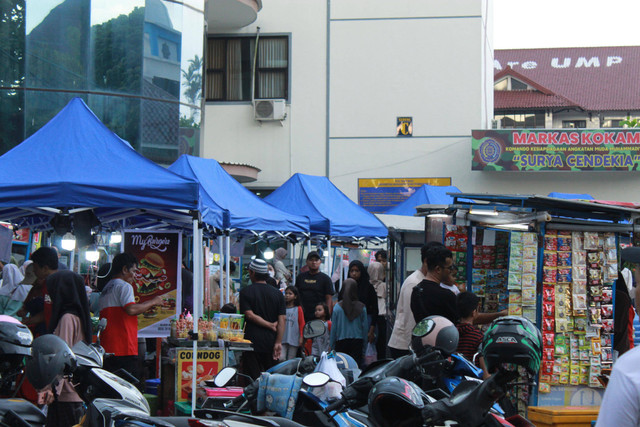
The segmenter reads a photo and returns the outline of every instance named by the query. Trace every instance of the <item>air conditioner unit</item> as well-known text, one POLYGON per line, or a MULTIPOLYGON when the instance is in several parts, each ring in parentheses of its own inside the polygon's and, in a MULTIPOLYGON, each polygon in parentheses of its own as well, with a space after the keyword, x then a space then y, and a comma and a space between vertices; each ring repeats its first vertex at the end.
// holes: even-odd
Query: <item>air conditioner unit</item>
POLYGON ((254 101, 254 118, 259 121, 280 120, 284 120, 286 117, 286 101, 283 99, 262 99, 254 101))

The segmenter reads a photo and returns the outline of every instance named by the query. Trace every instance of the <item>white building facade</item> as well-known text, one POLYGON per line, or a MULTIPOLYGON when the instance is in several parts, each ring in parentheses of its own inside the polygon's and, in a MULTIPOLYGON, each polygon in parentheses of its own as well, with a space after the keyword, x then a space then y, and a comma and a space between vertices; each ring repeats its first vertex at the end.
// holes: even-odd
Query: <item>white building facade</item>
MULTIPOLYGON (((296 172, 326 176, 354 201, 358 201, 359 179, 450 178, 450 183, 465 192, 544 194, 551 192, 588 193, 599 199, 630 201, 640 200, 640 190, 629 191, 637 176, 635 172, 505 172, 472 171, 471 130, 490 129, 493 117, 494 56, 492 49, 492 13, 490 0, 432 0, 428 1, 400 0, 391 2, 383 0, 273 0, 257 4, 254 21, 242 27, 231 28, 220 19, 214 23, 215 3, 226 3, 219 0, 208 0, 208 33, 205 75, 204 129, 199 155, 223 162, 250 164, 261 170, 256 181, 247 185, 252 189, 275 189, 296 172), (252 98, 284 99, 284 120, 257 121, 252 98), (400 118, 410 118, 412 136, 397 136, 400 118), (257 37, 265 43, 255 53, 255 41, 257 37), (249 71, 254 61, 256 65, 256 77, 249 71)), ((273 101, 276 115, 283 101, 273 101)))

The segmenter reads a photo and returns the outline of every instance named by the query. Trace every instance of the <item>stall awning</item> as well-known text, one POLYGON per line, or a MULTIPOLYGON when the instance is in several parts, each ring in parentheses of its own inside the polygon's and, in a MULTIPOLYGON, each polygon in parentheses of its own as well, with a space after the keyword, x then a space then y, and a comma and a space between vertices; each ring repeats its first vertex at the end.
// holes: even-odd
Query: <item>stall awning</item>
POLYGON ((459 199, 469 199, 483 205, 491 205, 503 210, 510 211, 521 209, 544 211, 555 217, 560 217, 593 219, 616 222, 628 221, 640 217, 640 210, 600 203, 575 200, 570 200, 538 195, 500 195, 476 193, 453 193, 454 200, 453 207, 471 206, 467 203, 461 203, 459 199))

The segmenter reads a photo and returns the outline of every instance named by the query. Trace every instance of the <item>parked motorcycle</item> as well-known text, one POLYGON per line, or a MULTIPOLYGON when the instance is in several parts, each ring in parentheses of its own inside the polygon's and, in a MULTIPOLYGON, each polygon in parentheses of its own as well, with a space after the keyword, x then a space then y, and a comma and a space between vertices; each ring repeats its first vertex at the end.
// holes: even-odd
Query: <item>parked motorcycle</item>
POLYGON ((11 396, 0 400, 0 426, 23 426, 27 427, 32 426, 38 427, 46 425, 46 417, 40 409, 27 400, 15 398, 15 393, 21 384, 16 384, 17 377, 23 373, 26 359, 31 357, 31 348, 33 337, 29 329, 24 325, 12 317, 0 314, 0 388, 4 396, 11 396))
MULTIPOLYGON (((539 330, 525 318, 511 316, 498 319, 491 324, 484 337, 482 351, 488 370, 494 374, 484 382, 463 381, 450 396, 436 401, 412 382, 395 376, 391 369, 373 376, 363 374, 360 379, 343 390, 342 397, 324 408, 322 414, 331 418, 347 409, 365 407, 374 424, 379 427, 413 425, 436 426, 440 425, 473 427, 488 426, 533 426, 530 422, 518 415, 505 418, 491 410, 496 401, 505 395, 507 389, 518 376, 516 366, 524 366, 531 375, 536 374, 540 365, 542 342, 539 330)), ((441 331, 433 319, 427 318, 417 324, 413 334, 412 347, 422 344, 425 348, 440 346, 444 340, 438 339, 441 331)), ((405 359, 401 364, 408 364, 410 359, 405 359)))

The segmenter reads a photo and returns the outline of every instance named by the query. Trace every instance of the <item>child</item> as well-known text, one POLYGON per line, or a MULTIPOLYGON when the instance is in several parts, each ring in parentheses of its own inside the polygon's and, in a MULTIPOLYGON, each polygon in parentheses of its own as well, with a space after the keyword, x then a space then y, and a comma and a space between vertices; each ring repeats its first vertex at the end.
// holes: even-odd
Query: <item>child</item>
MULTIPOLYGON (((460 317, 460 321, 457 327, 459 334, 459 339, 457 352, 462 354, 468 361, 473 361, 474 356, 478 351, 483 339, 483 335, 477 327, 473 325, 474 320, 478 315, 478 310, 479 298, 473 292, 465 291, 457 295, 457 309, 460 317)), ((484 369, 484 364, 480 356, 478 366, 484 369)))
POLYGON ((294 286, 287 286, 284 295, 286 307, 286 316, 285 329, 282 341, 282 349, 280 361, 291 359, 296 357, 299 347, 302 346, 302 333, 305 322, 302 307, 300 306, 298 289, 294 286))
POLYGON ((325 333, 319 337, 313 338, 311 353, 312 356, 320 357, 323 351, 329 352, 330 346, 330 338, 331 322, 329 319, 329 310, 327 304, 323 302, 316 304, 315 311, 315 318, 323 321, 326 327, 325 333))
POLYGON ((342 352, 351 356, 361 367, 363 360, 363 351, 364 343, 367 338, 368 330, 368 325, 367 312, 364 303, 358 300, 358 284, 354 279, 350 278, 343 282, 343 299, 335 305, 331 319, 332 323, 332 328, 330 334, 330 346, 337 352, 342 352))

